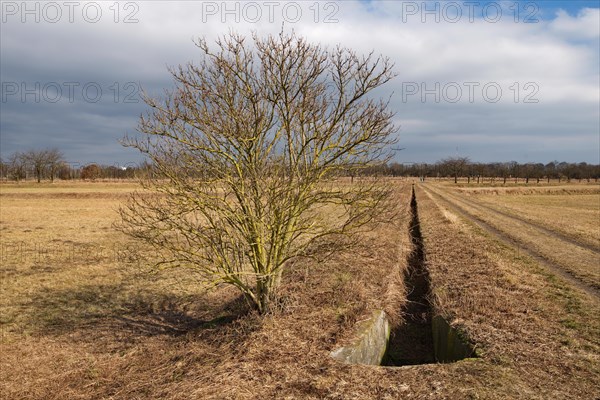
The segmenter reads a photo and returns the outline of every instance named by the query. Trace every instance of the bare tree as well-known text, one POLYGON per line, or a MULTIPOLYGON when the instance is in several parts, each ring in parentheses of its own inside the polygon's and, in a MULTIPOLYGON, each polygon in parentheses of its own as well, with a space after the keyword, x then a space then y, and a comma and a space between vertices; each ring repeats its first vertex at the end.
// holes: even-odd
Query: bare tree
POLYGON ((10 155, 8 161, 8 176, 18 182, 26 177, 26 159, 23 153, 15 152, 10 155))
POLYGON ((9 169, 9 163, 4 161, 5 160, 0 157, 0 179, 5 180, 3 179, 8 179, 9 169))
POLYGON ((48 165, 48 150, 30 150, 23 154, 24 159, 26 160, 28 165, 32 168, 36 177, 38 183, 40 183, 48 165))
POLYGON ((75 170, 67 163, 63 161, 61 162, 60 162, 56 170, 56 175, 59 179, 63 180, 67 180, 74 179, 75 175, 75 170))
POLYGON ((58 170, 63 166, 64 160, 64 156, 57 148, 53 148, 46 151, 46 163, 51 182, 53 182, 54 178, 57 174, 58 170))
POLYGON ((469 157, 452 157, 441 160, 441 163, 444 168, 450 175, 454 177, 454 183, 456 184, 459 176, 461 176, 466 169, 470 162, 469 157))
POLYGON ((136 194, 121 212, 124 231, 160 249, 164 258, 159 267, 191 267, 207 285, 229 284, 238 288, 260 313, 268 312, 276 295, 283 271, 294 258, 314 255, 317 250, 316 241, 328 235, 344 235, 381 217, 389 200, 389 188, 370 178, 355 179, 355 184, 341 183, 336 177, 349 173, 359 177, 361 171, 389 160, 388 147, 396 130, 386 101, 371 99, 367 95, 393 78, 392 66, 387 58, 360 55, 346 48, 325 49, 294 35, 281 34, 263 39, 254 36, 251 40, 232 33, 219 40, 214 52, 204 39, 196 42, 204 58, 199 65, 190 64, 171 70, 176 86, 162 101, 144 98, 152 110, 141 118, 138 129, 142 137, 125 138, 125 144, 139 149, 153 164, 153 172, 142 185, 163 195, 136 194))

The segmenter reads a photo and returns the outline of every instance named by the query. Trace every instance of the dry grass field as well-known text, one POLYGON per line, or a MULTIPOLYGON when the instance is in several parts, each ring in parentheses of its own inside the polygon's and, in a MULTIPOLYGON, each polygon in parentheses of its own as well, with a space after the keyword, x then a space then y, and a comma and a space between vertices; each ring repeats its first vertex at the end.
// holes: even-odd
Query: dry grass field
POLYGON ((395 327, 404 324, 403 310, 407 295, 402 278, 410 258, 409 216, 410 184, 396 180, 399 217, 388 226, 379 226, 363 236, 360 248, 325 260, 304 260, 293 264, 284 278, 280 310, 262 318, 250 312, 236 292, 226 287, 205 293, 187 270, 172 270, 165 273, 149 273, 148 265, 158 256, 114 230, 118 207, 135 185, 126 183, 25 184, 0 186, 0 228, 1 264, 0 321, 2 332, 0 347, 0 398, 13 399, 272 399, 387 399, 410 398, 463 399, 594 399, 600 397, 600 304, 594 288, 598 282, 597 243, 599 235, 590 219, 599 218, 597 186, 585 187, 593 192, 512 194, 472 193, 439 185, 415 185, 425 253, 425 265, 430 273, 434 311, 464 331, 480 357, 447 364, 436 363, 396 368, 338 364, 328 353, 353 339, 355 325, 376 309, 385 309, 395 327), (532 250, 547 263, 567 271, 572 280, 565 279, 514 246, 530 237, 537 243, 550 240, 555 252, 546 255, 547 247, 539 246, 532 250), (487 231, 475 223, 482 220, 495 228, 487 231), (514 230, 524 230, 522 236, 508 237, 514 230))
POLYGON ((541 257, 572 275, 583 283, 596 289, 600 289, 600 187, 596 185, 579 185, 543 187, 524 187, 499 190, 495 188, 485 188, 477 189, 461 188, 455 189, 450 185, 442 186, 438 185, 429 189, 464 212, 512 240, 517 248, 532 251, 541 257))
POLYGON ((478 189, 462 188, 458 190, 471 198, 475 197, 479 202, 505 212, 516 215, 530 222, 536 223, 592 246, 600 247, 600 186, 596 184, 575 184, 573 185, 558 185, 537 187, 495 188, 482 188, 478 189))
MULTIPOLYGON (((428 184, 420 189, 420 209, 434 297, 438 307, 453 319, 462 323, 473 341, 482 347, 484 354, 482 358, 503 367, 506 380, 498 389, 498 398, 597 398, 600 393, 600 319, 600 306, 598 294, 584 282, 563 279, 518 246, 521 242, 505 239, 520 227, 503 220, 497 224, 500 229, 488 229, 490 225, 480 225, 481 221, 497 221, 497 216, 486 215, 470 203, 461 202, 465 199, 450 186, 444 187, 428 184)), ((559 268, 567 264, 562 259, 559 268)), ((537 240, 545 240, 539 235, 537 240)))

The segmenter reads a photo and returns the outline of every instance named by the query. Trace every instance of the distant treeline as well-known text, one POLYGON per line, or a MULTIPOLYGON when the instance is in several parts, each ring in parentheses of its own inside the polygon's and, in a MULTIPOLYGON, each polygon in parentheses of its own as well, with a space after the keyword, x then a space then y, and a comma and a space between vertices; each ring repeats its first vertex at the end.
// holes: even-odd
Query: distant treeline
POLYGON ((471 162, 467 157, 454 157, 441 160, 435 163, 393 163, 384 165, 374 170, 366 171, 370 175, 375 174, 399 177, 404 176, 420 177, 424 179, 431 178, 452 178, 456 183, 460 177, 470 182, 474 181, 478 183, 482 180, 490 181, 498 181, 505 183, 510 180, 521 180, 528 184, 532 180, 538 183, 543 180, 555 180, 564 181, 578 180, 597 181, 600 177, 600 165, 589 164, 584 162, 578 163, 571 163, 554 161, 546 164, 540 163, 497 162, 487 163, 471 162))
MULTIPOLYGON (((423 179, 432 178, 452 178, 456 183, 459 179, 465 179, 469 182, 493 181, 505 183, 510 180, 520 180, 528 183, 533 180, 538 183, 544 180, 570 181, 575 180, 598 181, 600 177, 600 165, 584 163, 571 163, 554 161, 546 164, 540 163, 497 162, 491 163, 471 162, 467 157, 451 157, 432 163, 389 163, 363 171, 363 176, 419 177, 423 179)), ((5 160, 0 159, 0 179, 16 181, 25 180, 34 180, 38 181, 59 179, 64 180, 132 179, 147 175, 152 169, 152 165, 146 162, 124 166, 106 165, 94 163, 84 164, 70 163, 65 160, 62 152, 56 149, 45 149, 13 153, 5 160)))
POLYGON ((132 179, 146 173, 150 169, 150 165, 146 163, 136 164, 130 164, 126 166, 104 165, 93 163, 84 164, 67 162, 62 152, 55 149, 33 150, 12 153, 6 160, 0 158, 0 179, 5 180, 19 181, 24 180, 35 180, 40 183, 44 179, 52 182, 56 179, 67 180, 73 180, 77 179, 86 180, 109 179, 132 179))

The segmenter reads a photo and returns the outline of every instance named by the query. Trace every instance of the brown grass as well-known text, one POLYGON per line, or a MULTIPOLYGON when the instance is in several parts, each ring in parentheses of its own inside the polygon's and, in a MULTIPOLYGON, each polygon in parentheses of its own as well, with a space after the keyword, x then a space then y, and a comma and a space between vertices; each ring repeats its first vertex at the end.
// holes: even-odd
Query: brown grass
POLYGON ((583 194, 532 196, 509 195, 497 196, 498 200, 490 201, 488 196, 465 196, 464 192, 446 188, 442 189, 438 186, 428 186, 455 205, 459 206, 465 211, 501 231, 527 249, 531 249, 575 276, 590 286, 600 288, 600 247, 595 239, 599 234, 597 221, 600 221, 600 208, 595 208, 594 203, 600 204, 600 195, 591 195, 583 194), (535 208, 535 212, 527 213, 523 210, 535 208), (561 230, 558 226, 569 227, 561 230), (504 206, 507 202, 510 206, 504 206))
POLYGON ((581 241, 600 248, 600 193, 590 194, 575 192, 571 194, 537 195, 519 196, 521 195, 495 196, 482 195, 477 196, 476 200, 518 216, 532 222, 538 223, 548 228, 572 237, 581 241))
MULTIPOLYGON (((247 307, 234 290, 225 287, 209 293, 201 291, 190 273, 175 270, 159 275, 147 274, 150 256, 141 251, 142 259, 129 259, 133 247, 140 253, 139 246, 112 229, 117 208, 125 195, 135 187, 100 184, 82 184, 79 192, 76 185, 39 185, 3 186, 0 196, 1 205, 0 226, 2 233, 2 394, 5 398, 86 398, 114 396, 118 398, 146 397, 187 398, 191 390, 201 397, 253 397, 259 392, 269 393, 267 377, 279 370, 291 370, 288 381, 301 372, 296 366, 298 358, 317 363, 329 362, 327 355, 339 341, 350 338, 354 324, 374 309, 388 307, 398 310, 402 298, 400 277, 399 253, 401 248, 393 227, 381 228, 364 236, 363 245, 352 253, 344 253, 320 263, 308 260, 296 262, 285 278, 280 312, 263 319, 248 312, 247 307), (264 371, 266 360, 273 365, 264 371), (188 391, 180 392, 182 384, 188 391)), ((278 392, 277 378, 273 377, 272 396, 278 392)), ((313 374, 304 370, 307 378, 313 374)))
POLYGON ((479 347, 484 359, 502 368, 502 376, 495 381, 519 390, 518 398, 594 398, 599 394, 598 379, 600 375, 600 323, 596 317, 600 311, 599 299, 590 297, 549 274, 515 249, 501 245, 473 226, 456 217, 443 218, 444 212, 424 192, 420 191, 421 222, 428 252, 428 262, 437 308, 457 325, 462 327, 479 347))
POLYGON ((77 186, 35 186, 0 189, 0 220, 2 255, 0 397, 10 399, 126 399, 159 398, 245 399, 266 398, 288 399, 507 398, 592 398, 599 395, 598 322, 593 319, 599 305, 548 277, 534 265, 477 233, 458 219, 453 223, 446 221, 436 205, 418 192, 422 226, 438 307, 454 324, 462 325, 479 346, 483 358, 451 364, 435 364, 398 368, 341 365, 329 358, 329 352, 352 339, 355 324, 375 309, 384 307, 397 324, 403 322, 399 311, 405 298, 401 278, 410 246, 407 234, 409 187, 398 184, 398 204, 402 212, 394 224, 364 234, 360 248, 323 261, 299 260, 284 278, 280 310, 262 319, 248 311, 236 292, 226 287, 208 293, 199 289, 189 272, 176 270, 156 275, 146 273, 148 260, 154 256, 111 229, 122 194, 134 188, 126 185, 83 184, 81 190, 99 195, 65 197, 60 192, 78 193, 77 186), (130 259, 129 245, 141 251, 141 258, 130 259), (52 193, 52 197, 36 198, 35 193, 52 193))

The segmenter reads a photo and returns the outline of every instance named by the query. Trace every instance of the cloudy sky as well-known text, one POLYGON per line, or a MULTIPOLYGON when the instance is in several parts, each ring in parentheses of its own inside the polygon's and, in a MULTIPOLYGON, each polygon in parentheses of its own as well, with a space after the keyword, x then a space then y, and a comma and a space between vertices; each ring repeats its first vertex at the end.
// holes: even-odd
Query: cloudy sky
POLYGON ((71 164, 95 162, 116 165, 140 162, 136 151, 122 147, 117 140, 136 129, 138 117, 146 108, 139 98, 140 89, 156 96, 173 84, 166 67, 200 59, 200 55, 191 40, 200 36, 212 40, 232 30, 244 34, 255 32, 261 35, 292 29, 314 42, 329 46, 341 44, 364 54, 373 50, 393 59, 398 77, 379 92, 383 97, 393 93, 391 106, 396 113, 400 139, 397 162, 432 162, 448 156, 467 156, 476 161, 548 162, 553 160, 600 163, 600 1, 380 1, 258 1, 254 2, 218 1, 162 1, 30 2, 1 1, 0 61, 2 89, 0 124, 0 150, 3 158, 15 151, 49 147, 60 148, 71 164))

